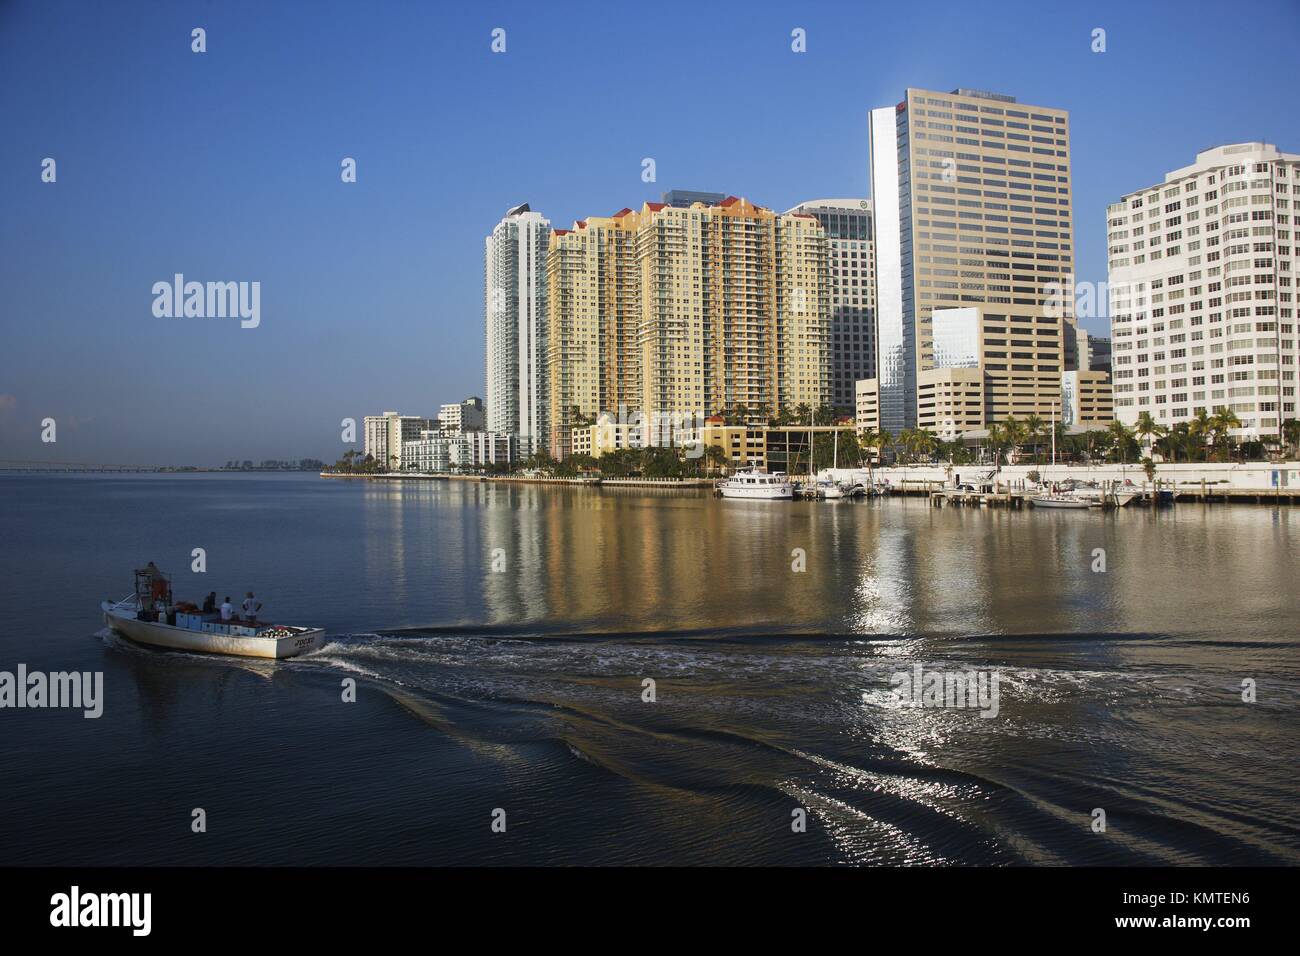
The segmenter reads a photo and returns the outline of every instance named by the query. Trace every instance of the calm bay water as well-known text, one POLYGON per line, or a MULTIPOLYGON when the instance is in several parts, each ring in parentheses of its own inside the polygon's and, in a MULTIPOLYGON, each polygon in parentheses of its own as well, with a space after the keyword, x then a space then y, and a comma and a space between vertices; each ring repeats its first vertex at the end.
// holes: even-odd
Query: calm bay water
POLYGON ((928 507, 927 501, 735 503, 697 493, 445 483, 395 484, 321 480, 312 475, 2 477, 0 668, 104 671, 104 716, 91 721, 72 711, 0 710, 0 863, 95 864, 214 863, 1300 864, 1300 589, 1300 511, 1217 505, 1083 514, 928 507), (106 634, 97 602, 129 592, 131 569, 151 559, 174 573, 178 598, 258 592, 270 619, 324 625, 332 639, 319 654, 278 665, 145 650, 106 634), (889 700, 890 676, 917 663, 934 669, 998 668, 1001 712, 899 708, 889 700), (205 548, 208 573, 190 574, 190 551, 205 548), (808 808, 807 833, 791 832, 794 807, 808 808), (358 680, 358 702, 341 702, 341 681, 358 680), (1242 679, 1257 681, 1258 702, 1241 702, 1242 679), (493 809, 507 811, 507 833, 490 832, 493 809), (208 832, 191 833, 192 809, 206 811, 208 832), (1107 832, 1091 832, 1093 808, 1106 810, 1107 832), (656 681, 656 702, 642 702, 643 679, 656 681), (792 572, 794 548, 806 554, 806 572, 792 572), (1095 549, 1105 549, 1106 573, 1094 573, 1095 549))

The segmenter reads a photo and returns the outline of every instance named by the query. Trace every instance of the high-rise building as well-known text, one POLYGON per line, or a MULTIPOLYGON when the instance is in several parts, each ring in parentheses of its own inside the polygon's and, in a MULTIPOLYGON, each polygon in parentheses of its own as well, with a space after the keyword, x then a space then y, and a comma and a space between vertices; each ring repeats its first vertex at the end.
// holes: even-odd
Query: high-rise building
POLYGON ((482 398, 470 397, 459 403, 449 403, 441 405, 438 416, 438 426, 445 431, 461 432, 484 431, 486 426, 486 414, 482 398))
POLYGON ((1086 333, 1087 363, 1080 362, 1080 369, 1105 372, 1109 377, 1112 372, 1112 356, 1111 339, 1107 337, 1096 336, 1086 333))
POLYGON ((575 223, 571 230, 557 229, 552 233, 546 267, 550 333, 548 340, 547 371, 549 386, 549 447, 553 456, 564 457, 573 451, 568 438, 579 419, 593 423, 600 412, 640 406, 638 338, 640 272, 636 256, 637 214, 626 208, 610 217, 592 217, 575 223))
POLYGON ((363 420, 364 444, 364 454, 389 467, 396 468, 400 461, 405 442, 417 439, 421 433, 435 427, 434 422, 426 417, 401 415, 394 411, 387 411, 378 416, 365 416, 363 420))
POLYGON ((723 193, 706 192, 687 190, 674 189, 660 194, 663 204, 679 208, 690 208, 695 202, 700 202, 707 206, 717 205, 727 198, 727 194, 723 193))
MULTIPOLYGON (((916 425, 918 373, 934 367, 932 317, 935 310, 978 306, 988 313, 1036 319, 1053 315, 1074 335, 1073 300, 1063 301, 1058 288, 1073 278, 1071 175, 1068 113, 1062 109, 1020 104, 1013 97, 963 88, 947 93, 909 88, 898 105, 871 110, 869 128, 875 255, 877 364, 876 373, 881 425, 893 433, 916 425)), ((1017 370, 1015 357, 1007 356, 1008 371, 1017 370)), ((1075 351, 1062 350, 1062 362, 1075 351)))
POLYGON ((876 355, 874 301, 875 290, 871 200, 862 199, 824 199, 805 202, 789 210, 787 214, 802 213, 815 217, 826 232, 828 247, 828 267, 831 291, 831 310, 829 334, 830 402, 839 412, 852 413, 856 405, 855 391, 856 381, 876 377, 876 355))
POLYGON ((636 247, 641 268, 639 344, 640 352, 641 410, 648 413, 711 413, 741 409, 764 417, 804 403, 817 407, 829 400, 829 378, 826 357, 829 310, 825 232, 815 218, 802 214, 780 215, 732 195, 714 207, 697 204, 686 210, 652 203, 643 208, 636 247))
POLYGON ((1280 152, 1275 145, 1248 141, 1201 151, 1193 164, 1165 174, 1164 182, 1130 193, 1108 208, 1109 290, 1116 416, 1131 426, 1144 411, 1166 428, 1195 418, 1200 410, 1231 409, 1241 422, 1237 437, 1279 437, 1283 421, 1296 416, 1296 365, 1295 278, 1299 268, 1292 201, 1300 202, 1300 155, 1280 152))
POLYGON ((485 280, 487 429, 493 432, 519 435, 521 448, 528 454, 540 446, 546 434, 547 391, 545 368, 547 327, 545 264, 550 225, 547 220, 524 204, 509 210, 485 241, 485 280))
POLYGON ((601 411, 640 411, 650 427, 663 427, 662 420, 743 410, 764 418, 804 404, 814 408, 830 402, 828 339, 830 291, 825 231, 815 217, 801 213, 781 215, 733 196, 715 205, 693 204, 689 209, 646 202, 639 213, 625 209, 611 217, 582 219, 570 230, 555 230, 547 265, 550 335, 547 376, 552 385, 550 447, 557 456, 571 452, 570 431, 579 418, 590 423, 601 411))

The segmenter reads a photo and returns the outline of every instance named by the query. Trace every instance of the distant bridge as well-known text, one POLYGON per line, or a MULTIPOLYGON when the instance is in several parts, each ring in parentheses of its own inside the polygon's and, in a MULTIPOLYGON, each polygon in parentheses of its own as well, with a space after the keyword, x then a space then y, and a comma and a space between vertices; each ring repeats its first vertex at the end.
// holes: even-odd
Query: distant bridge
POLYGON ((0 459, 0 473, 14 474, 37 473, 149 473, 163 470, 161 466, 111 464, 42 460, 0 459))

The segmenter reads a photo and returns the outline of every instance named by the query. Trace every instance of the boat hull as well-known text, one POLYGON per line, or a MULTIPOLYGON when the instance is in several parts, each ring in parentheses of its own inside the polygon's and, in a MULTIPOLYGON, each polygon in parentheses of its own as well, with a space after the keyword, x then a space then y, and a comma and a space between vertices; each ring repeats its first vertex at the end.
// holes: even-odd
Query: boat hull
POLYGON ((793 491, 790 485, 748 488, 740 487, 721 487, 721 494, 723 498, 757 500, 771 500, 792 499, 793 491))
POLYGON ((297 656, 317 649, 324 644, 325 634, 323 628, 303 629, 284 637, 241 636, 202 631, 135 619, 134 610, 120 612, 106 602, 101 606, 105 624, 115 632, 135 642, 157 647, 195 652, 268 659, 283 659, 297 656))
POLYGON ((1055 498, 1044 498, 1030 497, 1029 500, 1033 507, 1038 508, 1078 510, 1085 510, 1093 507, 1093 503, 1083 499, 1070 500, 1055 498))

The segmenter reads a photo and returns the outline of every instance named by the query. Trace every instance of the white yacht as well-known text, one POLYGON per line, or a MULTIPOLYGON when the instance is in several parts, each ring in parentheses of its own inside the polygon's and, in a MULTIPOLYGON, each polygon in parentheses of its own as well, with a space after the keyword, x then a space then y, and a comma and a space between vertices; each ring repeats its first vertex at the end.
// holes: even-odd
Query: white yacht
POLYGON ((722 497, 730 498, 772 500, 793 498, 793 487, 786 474, 781 472, 768 473, 754 469, 738 472, 718 485, 722 497))

